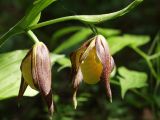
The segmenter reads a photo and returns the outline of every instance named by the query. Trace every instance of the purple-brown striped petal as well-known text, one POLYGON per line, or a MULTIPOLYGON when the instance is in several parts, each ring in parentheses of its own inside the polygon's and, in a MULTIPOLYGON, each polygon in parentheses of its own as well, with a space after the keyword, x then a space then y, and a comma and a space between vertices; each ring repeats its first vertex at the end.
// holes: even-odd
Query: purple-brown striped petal
POLYGON ((40 91, 41 94, 46 102, 50 113, 52 114, 54 111, 54 107, 52 97, 51 80, 51 63, 49 55, 49 52, 47 48, 42 42, 39 42, 35 44, 22 61, 21 66, 22 76, 20 88, 18 98, 21 98, 23 95, 28 85, 33 89, 40 91))
POLYGON ((40 92, 45 100, 48 106, 48 108, 51 114, 54 112, 52 96, 51 81, 51 63, 49 55, 49 52, 46 46, 41 42, 36 44, 39 44, 37 45, 33 48, 32 57, 32 74, 35 85, 37 86, 40 91, 40 92))
POLYGON ((74 53, 73 51, 70 55, 70 58, 72 66, 71 68, 72 76, 73 93, 73 99, 74 107, 76 110, 77 104, 76 96, 77 92, 77 91, 79 87, 79 85, 81 82, 83 78, 83 77, 80 66, 82 62, 85 58, 86 57, 82 58, 82 56, 90 44, 91 40, 86 41, 79 49, 77 49, 74 53))
POLYGON ((21 78, 21 82, 19 91, 18 96, 18 100, 23 97, 23 95, 28 85, 25 81, 22 75, 21 78))
POLYGON ((103 66, 102 74, 101 75, 101 79, 104 81, 106 89, 107 95, 109 96, 110 100, 111 102, 112 100, 112 95, 110 86, 110 82, 109 79, 112 68, 113 60, 111 63, 111 59, 112 59, 110 54, 109 47, 107 43, 105 38, 101 35, 98 35, 96 38, 96 49, 97 55, 103 66))

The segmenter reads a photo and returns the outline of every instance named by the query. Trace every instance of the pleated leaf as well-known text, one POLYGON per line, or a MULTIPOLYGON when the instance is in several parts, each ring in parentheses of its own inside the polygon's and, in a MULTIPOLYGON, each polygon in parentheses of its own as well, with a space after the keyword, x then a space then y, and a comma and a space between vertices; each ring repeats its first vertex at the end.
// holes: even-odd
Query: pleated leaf
MULTIPOLYGON (((17 96, 18 94, 19 89, 20 85, 21 76, 20 67, 21 61, 25 55, 27 51, 23 51, 17 50, 19 51, 10 52, 8 53, 0 54, 0 100, 11 97, 12 96, 17 96)), ((34 90, 29 87, 28 87, 24 95, 27 96, 33 96, 37 94, 38 92, 34 90)))
MULTIPOLYGON (((19 89, 20 85, 21 77, 20 65, 22 60, 26 54, 27 52, 27 50, 17 50, 12 52, 4 53, 0 54, 0 100, 6 99, 12 97, 17 96, 18 94, 19 89)), ((63 59, 66 59, 64 55, 50 54, 52 63, 53 64, 58 61, 63 61, 63 59)), ((25 92, 24 96, 35 96, 38 92, 32 89, 28 86, 26 91, 25 92)), ((64 66, 67 66, 68 63, 65 64, 63 63, 64 66)))

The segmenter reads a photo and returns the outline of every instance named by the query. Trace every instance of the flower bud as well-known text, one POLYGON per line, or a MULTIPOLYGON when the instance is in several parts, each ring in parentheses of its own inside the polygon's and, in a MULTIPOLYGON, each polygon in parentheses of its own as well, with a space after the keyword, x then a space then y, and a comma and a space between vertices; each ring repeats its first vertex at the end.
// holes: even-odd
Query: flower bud
POLYGON ((112 93, 111 93, 109 77, 114 67, 114 61, 110 53, 108 44, 105 38, 101 35, 97 35, 86 42, 78 49, 75 52, 71 53, 70 57, 72 65, 72 75, 74 92, 73 97, 74 106, 76 109, 77 104, 76 97, 76 93, 78 89, 79 85, 82 80, 84 80, 85 83, 91 84, 95 84, 99 81, 101 80, 104 82, 107 94, 109 97, 111 102, 112 100, 112 93))
POLYGON ((51 80, 51 63, 49 55, 49 52, 46 46, 41 42, 39 42, 35 44, 27 54, 23 60, 22 61, 20 69, 21 69, 22 75, 21 84, 20 86, 18 98, 21 98, 23 95, 28 85, 33 89, 34 89, 40 92, 42 96, 46 102, 48 106, 49 112, 52 114, 54 110, 52 97, 51 80))

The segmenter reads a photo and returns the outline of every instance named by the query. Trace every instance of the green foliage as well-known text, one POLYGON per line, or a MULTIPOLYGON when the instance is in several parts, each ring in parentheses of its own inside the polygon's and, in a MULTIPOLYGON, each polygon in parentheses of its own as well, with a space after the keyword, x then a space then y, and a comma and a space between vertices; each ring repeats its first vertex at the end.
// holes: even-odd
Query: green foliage
MULTIPOLYGON (((13 96, 17 96, 18 94, 18 92, 20 84, 21 77, 20 66, 22 60, 26 53, 26 51, 22 51, 18 50, 20 51, 15 51, 13 52, 0 54, 0 69, 1 67, 0 74, 0 85, 1 83, 0 90, 0 100, 8 98, 13 96)), ((26 90, 25 95, 26 96, 33 96, 37 94, 37 92, 32 89, 28 87, 29 89, 26 90)))
POLYGON ((118 17, 122 17, 120 16, 124 15, 129 12, 143 1, 144 0, 135 0, 126 7, 118 11, 106 14, 96 15, 77 15, 64 17, 55 19, 40 23, 36 25, 31 26, 30 29, 35 29, 45 26, 53 24, 60 22, 71 20, 77 20, 84 23, 89 24, 95 24, 102 23, 102 22, 117 18, 118 17))
MULTIPOLYGON (((17 96, 20 84, 21 76, 20 65, 22 60, 26 54, 28 52, 25 50, 17 50, 12 52, 0 54, 0 85, 0 100, 9 98, 10 97, 17 96)), ((60 64, 63 68, 71 65, 70 64, 70 63, 64 61, 68 60, 64 55, 60 55, 52 54, 51 55, 52 64, 56 63, 56 62, 60 64)), ((34 90, 29 87, 28 87, 24 95, 27 96, 35 96, 38 92, 34 90)))
POLYGON ((118 52, 130 44, 129 40, 125 40, 122 36, 113 36, 115 37, 108 38, 108 42, 111 50, 110 50, 112 54, 114 54, 118 52))
POLYGON ((0 47, 3 43, 3 42, 12 36, 13 36, 20 33, 24 32, 29 26, 37 24, 40 18, 40 12, 50 4, 56 0, 38 0, 36 1, 31 5, 29 10, 28 10, 23 18, 14 26, 2 36, 0 38, 0 47))
POLYGON ((92 33, 90 29, 83 29, 79 31, 72 36, 62 44, 56 48, 56 49, 52 52, 59 53, 65 50, 70 47, 75 45, 76 44, 77 44, 81 41, 85 39, 92 33))
MULTIPOLYGON (((72 27, 74 26, 70 27, 69 27, 61 29, 56 32, 52 38, 53 43, 52 44, 56 43, 61 37, 65 38, 65 42, 64 42, 56 48, 53 52, 57 53, 65 51, 65 50, 78 44, 87 39, 88 39, 89 36, 92 35, 92 32, 90 28, 83 27, 77 26, 72 27), (73 35, 68 38, 63 37, 65 36, 70 33, 74 32, 75 32, 76 33, 72 34, 73 35), (78 31, 76 32, 75 31, 78 31)), ((111 40, 113 35, 114 36, 120 34, 120 31, 116 29, 109 29, 97 27, 98 33, 103 35, 107 37, 107 38, 111 38, 111 40)), ((115 46, 116 44, 115 45, 111 45, 111 52, 112 50, 112 46, 115 46)), ((124 44, 124 42, 121 42, 121 44, 124 44)), ((120 47, 121 46, 116 47, 116 49, 120 47)), ((118 40, 114 41, 112 42, 118 42, 116 41, 118 40)), ((129 41, 127 40, 126 40, 127 42, 129 41)), ((109 43, 110 45, 110 40, 109 43)))
POLYGON ((116 29, 112 29, 106 28, 108 29, 104 28, 96 27, 98 28, 96 28, 99 34, 101 34, 107 38, 113 36, 119 35, 121 32, 121 31, 116 29))
POLYGON ((125 34, 124 37, 125 40, 130 42, 130 46, 138 47, 146 44, 150 41, 150 37, 146 35, 133 35, 125 34))
POLYGON ((154 51, 154 54, 156 54, 149 57, 152 59, 153 59, 153 63, 156 69, 157 75, 158 73, 158 77, 159 79, 157 80, 160 80, 160 56, 158 57, 155 56, 160 55, 160 32, 158 32, 154 40, 151 48, 149 52, 150 52, 150 53, 154 51))
POLYGON ((33 25, 37 24, 40 18, 40 12, 44 9, 49 5, 54 2, 56 1, 54 0, 36 0, 28 10, 25 15, 22 19, 18 26, 19 27, 23 28, 23 30, 32 25, 33 25))
POLYGON ((141 46, 149 42, 150 40, 149 36, 143 35, 133 35, 125 34, 122 36, 115 36, 108 39, 108 42, 110 46, 111 52, 113 54, 117 53, 119 51, 128 46, 132 46, 136 47, 141 46))
POLYGON ((64 55, 57 54, 53 53, 50 54, 51 58, 51 61, 53 65, 56 63, 57 63, 62 67, 59 67, 58 71, 59 71, 67 67, 71 67, 71 63, 69 59, 64 55))
MULTIPOLYGON (((101 28, 97 27, 98 34, 101 34, 107 38, 107 41, 109 45, 111 50, 110 50, 112 54, 114 54, 118 52, 124 48, 128 46, 129 47, 138 47, 147 44, 150 40, 149 36, 145 35, 137 35, 125 34, 121 36, 118 34, 120 34, 120 30, 115 29, 111 29, 101 28)), ((56 41, 60 40, 61 37, 65 38, 65 41, 66 42, 64 42, 56 48, 53 52, 57 53, 62 52, 69 48, 74 46, 85 40, 91 35, 92 35, 92 31, 88 28, 76 26, 69 27, 61 29, 56 32, 52 38, 53 42, 52 44, 56 43, 56 41), (77 31, 68 38, 63 37, 66 36, 68 34, 74 32, 72 31, 77 31)))
POLYGON ((0 38, 0 45, 6 40, 12 36, 26 31, 27 30, 34 29, 45 26, 59 22, 60 22, 68 20, 78 20, 85 23, 90 24, 95 24, 99 23, 112 19, 119 17, 127 13, 133 9, 135 7, 140 4, 143 0, 136 0, 134 1, 129 5, 123 9, 116 12, 111 13, 107 14, 97 15, 84 15, 70 16, 57 19, 55 19, 48 21, 37 24, 36 24, 39 20, 40 16, 40 12, 53 2, 55 2, 55 0, 38 0, 34 2, 28 11, 22 19, 14 26, 0 38))
MULTIPOLYGON (((52 65, 54 65, 53 73, 53 97, 58 108, 56 113, 54 114, 53 119, 59 120, 90 119, 95 120, 102 119, 134 119, 131 111, 135 111, 134 115, 139 114, 141 120, 147 108, 149 114, 158 118, 160 105, 159 103, 160 97, 159 98, 160 78, 160 33, 158 33, 152 42, 149 35, 140 35, 124 33, 120 30, 116 29, 104 28, 94 26, 96 24, 119 17, 129 12, 143 1, 141 0, 136 0, 123 9, 113 13, 96 15, 77 15, 69 16, 48 20, 43 22, 39 22, 41 18, 41 14, 45 8, 56 0, 36 0, 28 9, 23 17, 19 22, 0 37, 0 48, 3 42, 12 36, 29 31, 53 24, 70 20, 77 20, 90 27, 78 26, 80 25, 60 28, 63 24, 56 27, 54 32, 49 29, 49 33, 53 33, 51 39, 51 44, 47 44, 52 51, 50 54, 52 65), (111 54, 115 57, 116 68, 111 75, 111 85, 113 92, 113 104, 107 102, 101 87, 95 86, 88 88, 88 86, 82 86, 77 99, 80 104, 76 112, 71 104, 71 91, 70 87, 71 81, 69 71, 66 67, 71 67, 71 64, 68 55, 58 54, 61 53, 70 53, 83 42, 96 34, 104 35, 109 45, 111 54), (123 102, 118 95, 119 91, 115 85, 120 86, 123 102), (138 54, 129 55, 123 52, 127 51, 132 53, 134 52, 138 54), (144 46, 144 51, 141 50, 140 46, 144 46), (137 113, 137 109, 143 112, 141 113, 137 113), (130 48, 132 49, 125 49, 130 48)), ((22 60, 28 51, 25 50, 18 50, 0 54, 0 102, 9 100, 9 98, 17 96, 20 84, 21 75, 20 66, 22 60)), ((27 100, 28 111, 31 113, 30 116, 26 116, 26 110, 24 113, 27 119, 36 119, 37 115, 41 117, 37 119, 48 119, 38 113, 42 110, 46 116, 46 109, 40 109, 38 108, 42 106, 39 101, 33 101, 30 107, 27 100), (39 105, 37 108, 32 106, 34 102, 39 105), (29 117, 31 116, 35 116, 35 118, 29 117)), ((24 95, 27 96, 36 96, 38 92, 28 88, 24 95)), ((36 34, 42 34, 41 36, 45 40, 49 38, 47 32, 36 31, 36 34)), ((112 3, 117 7, 117 1, 109 1, 112 3)), ((5 104, 0 104, 0 110, 4 108, 5 104)), ((109 25, 113 28, 121 28, 116 26, 111 26, 115 23, 109 25)), ((11 50, 20 49, 14 46, 11 50)), ((129 20, 133 17, 137 18, 138 14, 132 16, 129 20)), ((104 4, 101 6, 105 6, 99 9, 107 8, 104 4)), ((130 30, 134 34, 139 32, 130 30)), ((66 12, 62 10, 55 12, 66 12)), ((33 34, 32 39, 37 36, 33 34)), ((19 115, 15 115, 17 120, 19 115)), ((54 9, 49 8, 50 12, 54 9)), ((110 4, 107 9, 111 8, 110 4)), ((94 3, 94 1, 90 1, 90 3, 94 3)), ((49 14, 47 9, 45 12, 49 14)), ((47 14, 47 18, 51 16, 47 14)), ((136 28, 139 27, 136 23, 136 28)), ((3 29, 0 25, 0 30, 3 29)), ((49 41, 45 41, 46 44, 49 41)), ((9 44, 15 43, 13 42, 9 44)))
POLYGON ((70 33, 75 32, 82 29, 84 27, 78 26, 69 26, 71 27, 66 27, 56 31, 57 32, 53 33, 52 39, 54 42, 58 42, 55 40, 57 40, 63 36, 70 33))
POLYGON ((119 67, 118 71, 120 75, 120 77, 118 77, 120 81, 121 89, 121 95, 123 99, 124 97, 124 96, 129 89, 139 88, 147 86, 147 74, 143 72, 134 71, 132 70, 128 70, 127 68, 123 67, 119 67))

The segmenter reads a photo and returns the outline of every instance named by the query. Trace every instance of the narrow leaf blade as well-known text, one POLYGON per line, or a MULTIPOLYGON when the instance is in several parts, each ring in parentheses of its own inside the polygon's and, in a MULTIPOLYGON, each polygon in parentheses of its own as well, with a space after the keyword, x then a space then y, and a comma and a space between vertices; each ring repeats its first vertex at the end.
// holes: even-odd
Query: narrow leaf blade
POLYGON ((70 39, 65 40, 65 42, 64 42, 53 51, 55 53, 59 53, 67 49, 68 48, 69 48, 79 43, 87 38, 92 32, 90 29, 83 29, 79 31, 69 38, 70 39))

